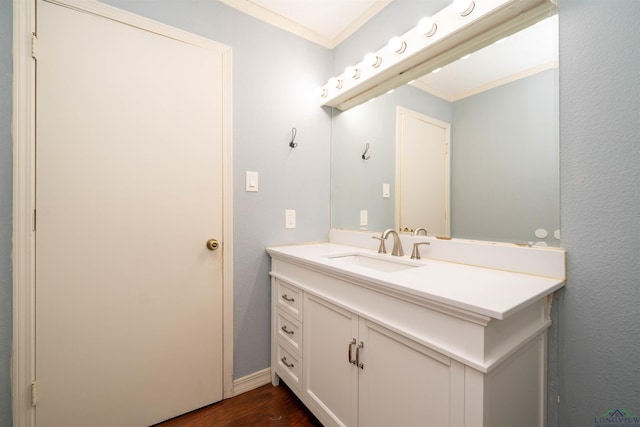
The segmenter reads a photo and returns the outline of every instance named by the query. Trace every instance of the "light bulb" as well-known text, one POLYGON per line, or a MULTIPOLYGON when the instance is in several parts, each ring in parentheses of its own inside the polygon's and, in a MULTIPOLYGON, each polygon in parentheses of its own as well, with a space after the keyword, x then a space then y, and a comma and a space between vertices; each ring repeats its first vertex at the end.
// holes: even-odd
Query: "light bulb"
POLYGON ((345 70, 344 74, 349 77, 353 79, 358 79, 360 76, 360 70, 357 68, 353 66, 348 66, 345 70))
POLYGON ((380 66, 382 62, 382 58, 373 53, 368 53, 365 57, 364 59, 367 64, 375 68, 379 67, 380 66))
POLYGON ((330 78, 328 84, 332 87, 334 87, 338 89, 341 89, 343 85, 343 81, 335 77, 331 77, 333 78, 330 78))
POLYGON ((420 20, 417 26, 418 31, 423 34, 427 37, 434 35, 437 30, 437 26, 434 21, 431 17, 425 17, 420 20))
POLYGON ((466 16, 470 14, 473 10, 475 6, 475 4, 473 0, 454 0, 453 5, 454 10, 459 14, 462 16, 466 16))
POLYGON ((389 42, 388 46, 390 50, 391 50, 399 54, 403 53, 406 49, 407 45, 403 40, 398 37, 393 37, 389 42))
POLYGON ((322 98, 326 98, 328 95, 328 91, 326 88, 322 87, 318 87, 316 90, 317 96, 321 97, 322 98))

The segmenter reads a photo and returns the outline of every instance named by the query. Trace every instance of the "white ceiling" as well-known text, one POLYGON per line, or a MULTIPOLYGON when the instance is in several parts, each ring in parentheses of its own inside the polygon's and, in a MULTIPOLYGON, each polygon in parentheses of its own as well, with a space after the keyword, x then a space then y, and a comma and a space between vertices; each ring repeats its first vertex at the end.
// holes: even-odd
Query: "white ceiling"
MULTIPOLYGON (((556 15, 506 39, 503 43, 489 46, 473 54, 467 59, 448 65, 436 74, 430 74, 415 82, 415 86, 448 100, 453 101, 545 69, 558 66, 558 24, 556 15)), ((328 48, 333 48, 354 32, 389 4, 393 0, 219 0, 224 3, 247 14, 284 29, 328 48)))
POLYGON ((393 0, 219 0, 227 5, 271 24, 292 32, 321 45, 332 49, 349 36, 389 4, 393 0))

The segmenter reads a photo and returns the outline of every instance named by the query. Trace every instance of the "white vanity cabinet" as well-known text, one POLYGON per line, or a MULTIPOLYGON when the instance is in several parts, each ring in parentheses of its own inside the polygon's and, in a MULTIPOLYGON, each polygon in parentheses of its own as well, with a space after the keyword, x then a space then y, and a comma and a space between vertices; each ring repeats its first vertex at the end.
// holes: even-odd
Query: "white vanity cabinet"
POLYGON ((303 384, 305 398, 319 411, 323 412, 332 420, 331 424, 350 426, 439 426, 462 425, 457 422, 463 413, 464 366, 457 362, 367 319, 362 318, 323 299, 310 295, 304 295, 304 343, 303 384))
MULTIPOLYGON (((445 427, 541 427, 545 425, 546 332, 550 324, 549 313, 550 293, 559 286, 534 277, 531 282, 521 282, 527 286, 542 284, 544 291, 523 296, 525 302, 507 315, 487 315, 482 307, 475 309, 452 301, 451 305, 438 299, 435 293, 419 293, 399 285, 402 277, 419 278, 435 288, 442 288, 437 282, 449 268, 462 268, 464 274, 452 280, 464 277, 482 287, 486 269, 444 266, 440 267, 433 261, 426 261, 432 269, 407 273, 368 273, 361 267, 334 267, 327 254, 336 249, 336 245, 305 246, 300 256, 294 247, 268 248, 272 258, 272 381, 275 385, 282 379, 325 426, 396 427, 430 426, 445 427)), ((517 274, 501 272, 490 276, 492 281, 526 279, 517 274)), ((469 287, 469 293, 478 292, 478 288, 469 287)))

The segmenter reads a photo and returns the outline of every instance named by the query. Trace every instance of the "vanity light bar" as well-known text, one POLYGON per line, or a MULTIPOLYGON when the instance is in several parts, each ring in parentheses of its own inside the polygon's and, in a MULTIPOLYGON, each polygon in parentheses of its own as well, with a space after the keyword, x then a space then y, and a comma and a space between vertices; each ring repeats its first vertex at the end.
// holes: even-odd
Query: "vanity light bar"
POLYGON ((376 52, 368 54, 360 63, 347 68, 343 74, 334 77, 319 90, 321 105, 345 110, 375 97, 492 43, 497 40, 529 26, 548 16, 557 9, 554 0, 462 0, 443 9, 432 17, 421 20, 416 27, 399 37, 392 39, 389 44, 376 52), (466 5, 464 12, 459 10, 461 4, 466 5))

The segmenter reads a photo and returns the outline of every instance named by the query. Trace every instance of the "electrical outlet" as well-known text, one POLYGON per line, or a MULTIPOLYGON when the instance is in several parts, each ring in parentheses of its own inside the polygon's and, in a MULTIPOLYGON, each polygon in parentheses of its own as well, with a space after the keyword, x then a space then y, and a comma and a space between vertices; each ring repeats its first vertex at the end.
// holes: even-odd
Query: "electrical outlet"
POLYGON ((368 224, 368 211, 366 210, 360 210, 360 226, 367 226, 368 224))

